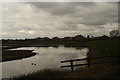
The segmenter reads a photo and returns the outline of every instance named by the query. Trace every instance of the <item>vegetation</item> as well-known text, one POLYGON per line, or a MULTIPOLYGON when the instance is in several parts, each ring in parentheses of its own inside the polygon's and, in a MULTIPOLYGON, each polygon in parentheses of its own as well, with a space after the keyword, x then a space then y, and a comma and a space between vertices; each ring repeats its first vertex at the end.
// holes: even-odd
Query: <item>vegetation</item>
POLYGON ((22 75, 15 77, 11 78, 14 80, 22 80, 27 79, 27 80, 31 79, 40 80, 60 80, 64 79, 65 74, 69 73, 71 71, 65 70, 59 70, 51 69, 53 70, 49 69, 42 69, 44 70, 40 70, 36 72, 31 73, 26 75, 22 75))
POLYGON ((32 47, 30 46, 39 47, 46 47, 53 46, 64 45, 70 47, 71 46, 75 47, 76 46, 83 47, 85 42, 92 41, 101 40, 110 39, 110 37, 104 35, 99 37, 91 37, 91 39, 89 35, 89 37, 85 37, 81 35, 77 35, 74 37, 66 37, 62 38, 54 37, 51 39, 47 37, 40 38, 40 37, 32 39, 21 39, 17 40, 19 39, 14 40, 10 39, 4 40, 3 38, 2 43, 3 47, 6 46, 8 46, 8 48, 21 47, 25 47, 29 46, 32 47))
POLYGON ((36 55, 36 53, 33 53, 32 50, 7 50, 3 49, 2 52, 3 53, 2 56, 2 62, 9 61, 13 60, 20 59, 32 56, 36 55))
MULTIPOLYGON (((120 47, 119 48, 120 44, 120 41, 119 43, 120 38, 110 38, 112 39, 102 40, 98 40, 94 41, 86 42, 86 46, 87 45, 95 50, 97 50, 96 54, 100 56, 111 56, 120 55, 119 53, 120 47)), ((89 55, 93 55, 91 54, 93 53, 89 54, 89 55)), ((95 51, 94 50, 94 52, 95 52, 95 51)))

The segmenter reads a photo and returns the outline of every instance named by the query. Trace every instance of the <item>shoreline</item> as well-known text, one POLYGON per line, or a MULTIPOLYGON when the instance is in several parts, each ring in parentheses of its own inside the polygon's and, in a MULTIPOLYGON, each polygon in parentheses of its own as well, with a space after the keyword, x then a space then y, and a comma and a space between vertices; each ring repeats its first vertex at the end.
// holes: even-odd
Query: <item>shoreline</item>
MULTIPOLYGON (((56 48, 60 46, 58 45, 43 45, 39 46, 41 45, 37 46, 39 45, 35 46, 36 45, 32 46, 15 46, 3 47, 2 50, 2 58, 1 62, 11 61, 15 60, 19 60, 24 58, 28 58, 36 55, 38 53, 32 52, 35 50, 8 50, 11 49, 23 47, 49 47, 53 46, 51 47, 56 47, 56 48), (17 53, 19 54, 16 54, 17 53)), ((81 46, 67 45, 68 46, 64 45, 62 46, 67 47, 72 47, 76 49, 86 48, 88 46, 81 46)))
POLYGON ((2 53, 3 51, 2 60, 1 62, 5 62, 9 61, 18 60, 25 58, 31 57, 36 55, 38 53, 33 52, 33 50, 5 50, 3 49, 2 53))

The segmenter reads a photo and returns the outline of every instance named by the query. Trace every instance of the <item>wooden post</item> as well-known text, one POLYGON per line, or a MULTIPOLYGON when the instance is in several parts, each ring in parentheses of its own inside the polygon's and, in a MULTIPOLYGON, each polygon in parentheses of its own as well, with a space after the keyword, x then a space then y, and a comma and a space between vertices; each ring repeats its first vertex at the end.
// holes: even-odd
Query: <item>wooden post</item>
POLYGON ((117 62, 119 66, 120 63, 120 55, 117 56, 117 62))
POLYGON ((71 69, 72 73, 74 70, 73 66, 73 62, 74 61, 70 60, 71 69))
POLYGON ((89 69, 90 67, 90 60, 91 59, 87 58, 88 66, 89 69))

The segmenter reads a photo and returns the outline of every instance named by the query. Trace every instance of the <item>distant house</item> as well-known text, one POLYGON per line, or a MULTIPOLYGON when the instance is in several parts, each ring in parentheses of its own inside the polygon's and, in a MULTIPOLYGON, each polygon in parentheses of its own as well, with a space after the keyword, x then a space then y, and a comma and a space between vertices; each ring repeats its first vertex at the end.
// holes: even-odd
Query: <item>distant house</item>
POLYGON ((111 31, 110 32, 110 37, 120 37, 120 30, 113 30, 111 31))

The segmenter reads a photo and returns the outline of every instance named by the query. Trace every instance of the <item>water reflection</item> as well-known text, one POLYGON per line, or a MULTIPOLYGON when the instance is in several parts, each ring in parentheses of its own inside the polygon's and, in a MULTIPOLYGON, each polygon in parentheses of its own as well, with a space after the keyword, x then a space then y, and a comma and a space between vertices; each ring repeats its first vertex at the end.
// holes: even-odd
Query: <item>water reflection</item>
POLYGON ((81 58, 85 58, 88 51, 88 50, 89 49, 85 48, 79 50, 74 48, 66 48, 61 46, 61 47, 56 48, 54 47, 27 47, 17 48, 17 50, 33 50, 39 54, 29 58, 25 58, 21 60, 17 60, 5 62, 2 63, 3 70, 2 74, 3 72, 3 77, 6 78, 10 78, 8 77, 12 76, 10 77, 15 76, 22 74, 28 74, 28 73, 42 69, 49 68, 51 68, 62 69, 60 68, 61 64, 61 60, 76 59, 81 58))

